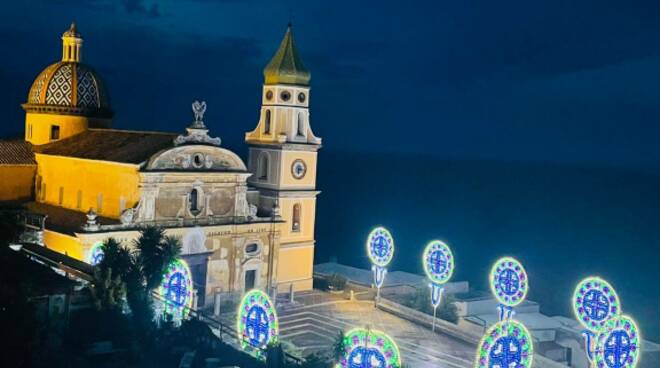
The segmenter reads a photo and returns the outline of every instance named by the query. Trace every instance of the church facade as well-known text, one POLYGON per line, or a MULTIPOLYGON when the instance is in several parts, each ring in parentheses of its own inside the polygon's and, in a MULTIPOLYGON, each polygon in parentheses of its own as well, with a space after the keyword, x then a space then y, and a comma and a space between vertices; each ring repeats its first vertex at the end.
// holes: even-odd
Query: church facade
POLYGON ((244 135, 249 149, 247 164, 236 154, 222 147, 220 139, 212 135, 203 117, 207 105, 203 102, 193 103, 194 119, 182 134, 120 130, 112 129, 112 110, 102 80, 91 67, 81 62, 82 38, 73 24, 62 36, 62 60, 49 66, 39 74, 29 91, 27 103, 22 105, 26 113, 24 141, 0 141, 0 191, 0 200, 25 203, 28 211, 44 218, 42 238, 44 246, 84 261, 92 262, 92 250, 110 236, 129 246, 144 226, 153 225, 165 228, 166 234, 180 237, 184 258, 189 264, 200 301, 208 305, 215 293, 240 293, 253 288, 311 290, 315 242, 316 182, 317 153, 322 141, 312 133, 309 117, 309 74, 300 59, 290 26, 277 51, 265 69, 260 118, 255 129, 244 135))

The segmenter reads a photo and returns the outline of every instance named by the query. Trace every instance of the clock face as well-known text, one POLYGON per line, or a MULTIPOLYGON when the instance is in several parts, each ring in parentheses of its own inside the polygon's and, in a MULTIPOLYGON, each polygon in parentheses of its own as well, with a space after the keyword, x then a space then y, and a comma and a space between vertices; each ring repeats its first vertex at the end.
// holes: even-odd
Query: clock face
POLYGON ((292 175, 297 179, 302 179, 304 176, 306 172, 306 165, 303 160, 299 159, 298 159, 293 162, 292 167, 292 175))
POLYGON ((280 93, 280 97, 282 101, 288 101, 291 97, 291 96, 290 92, 285 90, 280 93))

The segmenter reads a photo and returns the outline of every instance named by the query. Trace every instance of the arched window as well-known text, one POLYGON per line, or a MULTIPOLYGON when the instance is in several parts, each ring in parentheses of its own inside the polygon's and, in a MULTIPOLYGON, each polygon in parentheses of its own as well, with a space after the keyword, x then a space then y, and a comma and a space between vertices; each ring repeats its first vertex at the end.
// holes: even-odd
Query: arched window
POLYGON ((298 113, 297 126, 297 135, 299 136, 303 136, 305 135, 304 130, 305 132, 304 125, 304 120, 303 113, 301 112, 298 113))
POLYGON ((270 134, 271 126, 271 112, 270 110, 266 110, 265 116, 264 133, 265 134, 270 134))
POLYGON ((259 156, 258 171, 258 179, 261 180, 267 180, 268 178, 269 166, 269 161, 268 156, 266 153, 262 153, 260 157, 259 156))
POLYGON ((299 203, 295 203, 293 207, 292 220, 292 231, 295 232, 299 232, 301 227, 300 224, 301 207, 299 203))
POLYGON ((198 202, 198 191, 195 187, 190 193, 189 198, 189 203, 190 211, 194 213, 199 211, 198 202))

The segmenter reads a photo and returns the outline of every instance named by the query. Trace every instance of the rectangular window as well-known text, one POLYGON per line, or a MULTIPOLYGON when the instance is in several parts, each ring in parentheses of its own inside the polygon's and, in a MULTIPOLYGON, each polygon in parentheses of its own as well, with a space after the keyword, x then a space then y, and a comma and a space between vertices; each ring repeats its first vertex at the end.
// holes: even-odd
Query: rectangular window
POLYGON ((59 139, 60 135, 60 127, 57 125, 52 125, 51 128, 51 133, 50 138, 51 140, 55 140, 59 139))
POLYGON ((65 188, 61 187, 59 189, 59 194, 58 203, 61 207, 63 205, 64 189, 65 188))
POLYGON ((77 198, 76 207, 77 209, 81 209, 82 207, 82 192, 83 191, 79 190, 77 192, 77 198))
POLYGON ((255 287, 256 277, 256 270, 249 270, 245 272, 245 289, 243 290, 247 291, 252 289, 255 287))
POLYGON ((45 201, 46 199, 46 183, 43 183, 42 186, 41 197, 42 201, 45 201))

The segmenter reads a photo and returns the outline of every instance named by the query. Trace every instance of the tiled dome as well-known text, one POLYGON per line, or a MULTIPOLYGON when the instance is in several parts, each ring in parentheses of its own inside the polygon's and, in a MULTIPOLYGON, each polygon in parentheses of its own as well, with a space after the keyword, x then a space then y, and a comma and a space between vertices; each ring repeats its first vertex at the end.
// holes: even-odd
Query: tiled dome
POLYGON ((81 108, 93 110, 110 110, 110 105, 102 82, 97 73, 87 65, 75 62, 58 62, 49 66, 41 72, 34 82, 30 90, 28 98, 28 104, 39 105, 50 105, 81 108))

